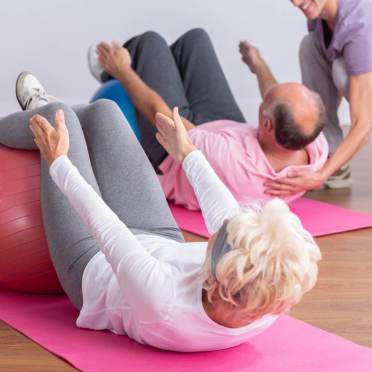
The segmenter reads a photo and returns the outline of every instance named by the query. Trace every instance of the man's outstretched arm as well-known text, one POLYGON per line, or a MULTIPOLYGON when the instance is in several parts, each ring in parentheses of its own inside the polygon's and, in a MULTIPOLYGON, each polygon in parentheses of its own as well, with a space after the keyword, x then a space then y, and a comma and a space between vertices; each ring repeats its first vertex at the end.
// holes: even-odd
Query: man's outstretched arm
POLYGON ((266 95, 267 91, 271 89, 273 86, 278 84, 269 67, 266 62, 262 57, 258 49, 251 44, 247 41, 242 41, 239 45, 239 50, 241 54, 243 62, 248 66, 252 73, 256 75, 260 91, 262 98, 266 95))
MULTIPOLYGON (((101 66, 112 76, 119 80, 124 87, 137 110, 153 125, 155 125, 156 115, 157 113, 161 113, 172 119, 172 110, 158 93, 148 86, 131 67, 131 58, 128 50, 117 43, 110 44, 103 42, 97 46, 97 52, 101 66)), ((191 122, 184 118, 181 119, 187 131, 195 127, 191 122)))

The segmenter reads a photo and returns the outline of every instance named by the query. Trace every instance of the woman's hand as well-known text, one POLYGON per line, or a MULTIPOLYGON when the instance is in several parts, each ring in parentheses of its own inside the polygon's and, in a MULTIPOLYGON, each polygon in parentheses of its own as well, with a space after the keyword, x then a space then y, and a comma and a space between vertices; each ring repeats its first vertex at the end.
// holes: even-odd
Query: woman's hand
POLYGON ((45 117, 38 115, 33 116, 30 120, 30 128, 35 137, 34 141, 39 149, 43 158, 48 162, 49 166, 61 155, 67 155, 69 148, 69 135, 65 123, 63 110, 58 110, 55 115, 55 119, 56 127, 54 128, 45 117))
POLYGON ((127 49, 123 47, 115 41, 111 44, 104 42, 98 44, 96 51, 101 65, 105 71, 109 73, 112 77, 118 78, 123 71, 123 69, 127 68, 131 66, 131 57, 127 49))
POLYGON ((267 180, 264 184, 266 194, 277 197, 287 197, 298 193, 307 191, 319 188, 326 180, 321 172, 307 171, 291 171, 291 173, 286 177, 274 180, 267 180))
POLYGON ((172 158, 178 162, 182 163, 184 159, 188 154, 196 149, 191 140, 186 129, 178 112, 178 108, 176 106, 173 110, 173 120, 166 116, 160 113, 156 113, 156 126, 158 130, 156 137, 158 141, 164 148, 172 158))

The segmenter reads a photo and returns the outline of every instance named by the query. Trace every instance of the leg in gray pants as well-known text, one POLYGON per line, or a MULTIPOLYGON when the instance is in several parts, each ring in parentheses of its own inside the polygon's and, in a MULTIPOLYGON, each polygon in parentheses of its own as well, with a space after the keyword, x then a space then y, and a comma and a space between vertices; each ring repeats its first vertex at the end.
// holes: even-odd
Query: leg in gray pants
MULTIPOLYGON (((170 48, 163 37, 154 32, 150 31, 129 40, 124 45, 131 54, 133 68, 146 84, 156 91, 170 107, 179 106, 180 114, 196 125, 219 119, 227 119, 242 122, 246 122, 234 98, 220 65, 208 34, 203 29, 193 29, 181 36, 170 48)), ((143 116, 138 114, 137 118, 141 133, 141 144, 154 167, 158 172, 158 167, 167 155, 165 151, 157 141, 155 137, 156 129, 143 116)), ((104 81, 112 78, 105 73, 101 76, 104 81)))
POLYGON ((327 139, 330 149, 330 153, 334 153, 343 138, 343 134, 340 125, 337 111, 342 97, 335 85, 332 73, 332 63, 329 61, 324 53, 318 40, 314 34, 310 32, 302 41, 299 54, 302 77, 303 84, 320 95, 327 110, 328 121, 323 131, 327 139))
MULTIPOLYGON (((142 232, 163 235, 178 241, 183 241, 183 237, 172 216, 157 177, 151 165, 119 108, 111 101, 102 100, 90 105, 77 106, 73 110, 62 103, 52 103, 33 111, 16 113, 4 118, 0 119, 0 143, 13 148, 24 149, 36 149, 31 132, 28 127, 30 117, 37 113, 46 117, 50 122, 54 124, 54 114, 59 109, 63 109, 70 138, 70 148, 68 156, 86 180, 105 201, 108 205, 134 233, 142 232)), ((71 206, 50 177, 48 164, 43 160, 41 164, 41 182, 43 219, 51 257, 62 286, 72 302, 79 310, 82 305, 82 277, 84 269, 90 260, 99 250, 96 242, 71 206)))

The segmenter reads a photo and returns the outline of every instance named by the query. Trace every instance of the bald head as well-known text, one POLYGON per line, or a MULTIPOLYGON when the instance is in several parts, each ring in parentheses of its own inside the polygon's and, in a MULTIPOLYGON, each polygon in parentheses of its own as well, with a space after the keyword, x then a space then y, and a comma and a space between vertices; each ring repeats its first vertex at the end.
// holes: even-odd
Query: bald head
POLYGON ((286 83, 276 85, 270 89, 264 97, 263 108, 266 117, 270 118, 275 128, 276 141, 282 146, 288 149, 295 150, 302 149, 316 138, 322 130, 325 124, 326 119, 325 108, 319 96, 301 84, 295 83, 286 83))

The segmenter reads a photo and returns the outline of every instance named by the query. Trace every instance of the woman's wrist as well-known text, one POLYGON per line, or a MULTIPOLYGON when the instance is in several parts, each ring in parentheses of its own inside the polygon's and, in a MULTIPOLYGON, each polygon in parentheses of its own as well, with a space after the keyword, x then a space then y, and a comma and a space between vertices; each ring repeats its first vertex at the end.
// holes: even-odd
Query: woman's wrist
POLYGON ((187 144, 183 149, 181 153, 180 152, 179 160, 181 164, 187 156, 192 152, 196 150, 196 147, 192 144, 187 144))
POLYGON ((328 159, 324 166, 318 172, 324 184, 339 168, 335 168, 335 164, 334 166, 332 159, 332 156, 328 158, 328 159))
POLYGON ((47 163, 48 161, 49 169, 51 169, 57 165, 60 162, 60 160, 61 162, 63 157, 67 157, 67 154, 62 154, 56 157, 54 157, 49 160, 46 159, 47 163))
POLYGON ((325 175, 327 174, 325 173, 321 170, 317 172, 318 176, 318 180, 317 184, 318 183, 317 187, 321 187, 327 180, 330 177, 325 175))
POLYGON ((329 159, 325 165, 324 165, 322 169, 321 169, 316 172, 318 181, 318 183, 317 187, 320 187, 326 183, 326 182, 332 175, 335 171, 330 167, 329 168, 328 163, 329 159))
POLYGON ((49 167, 52 166, 53 163, 58 159, 63 156, 67 156, 66 155, 65 153, 60 153, 55 155, 54 155, 46 158, 47 164, 48 162, 49 167))

